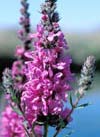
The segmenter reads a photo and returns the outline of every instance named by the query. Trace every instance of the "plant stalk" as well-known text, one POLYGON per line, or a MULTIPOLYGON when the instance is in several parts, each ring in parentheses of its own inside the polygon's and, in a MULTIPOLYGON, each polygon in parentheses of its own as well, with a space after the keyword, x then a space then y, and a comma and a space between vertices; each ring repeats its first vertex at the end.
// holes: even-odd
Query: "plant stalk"
POLYGON ((44 125, 44 133, 43 137, 47 137, 48 135, 48 124, 47 121, 44 125))

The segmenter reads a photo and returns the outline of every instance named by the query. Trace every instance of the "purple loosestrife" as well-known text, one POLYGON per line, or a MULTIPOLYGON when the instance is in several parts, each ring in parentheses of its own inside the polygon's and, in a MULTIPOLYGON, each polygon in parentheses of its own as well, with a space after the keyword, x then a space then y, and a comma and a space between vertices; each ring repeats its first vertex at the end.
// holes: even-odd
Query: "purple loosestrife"
MULTIPOLYGON (((73 79, 72 74, 70 70, 70 65, 72 61, 70 57, 64 55, 64 51, 68 48, 67 43, 64 37, 64 35, 60 28, 58 23, 59 19, 59 14, 55 11, 56 7, 56 1, 46 0, 44 4, 42 5, 41 10, 42 16, 41 23, 37 25, 37 32, 33 34, 31 34, 29 38, 34 39, 34 51, 28 52, 25 53, 25 56, 30 60, 25 62, 26 66, 25 72, 27 81, 24 85, 24 90, 21 97, 22 105, 25 104, 25 113, 26 117, 30 124, 31 125, 35 123, 37 124, 54 126, 58 128, 63 125, 61 125, 61 121, 63 121, 64 126, 68 124, 70 122, 71 118, 66 119, 67 116, 70 110, 66 107, 65 106, 66 101, 67 103, 68 93, 71 89, 71 83, 73 79)), ((46 133, 44 133, 44 136, 46 136, 46 133)))
POLYGON ((79 85, 82 90, 80 91, 84 90, 88 90, 90 87, 93 81, 94 76, 95 72, 95 61, 96 61, 94 56, 90 56, 88 57, 87 57, 86 61, 85 61, 81 71, 81 77, 79 81, 79 85), (83 90, 82 88, 83 86, 83 90))
MULTIPOLYGON (((22 17, 20 19, 20 24, 22 25, 22 29, 18 32, 18 36, 22 42, 22 46, 18 46, 16 49, 16 51, 15 56, 17 57, 17 61, 14 61, 13 65, 11 70, 7 69, 6 68, 3 74, 3 86, 5 90, 9 95, 8 96, 8 103, 16 109, 22 114, 23 114, 23 119, 26 120, 24 116, 24 112, 21 111, 20 100, 22 92, 23 86, 24 80, 25 82, 24 67, 24 63, 26 59, 24 55, 25 51, 30 49, 30 46, 31 42, 29 38, 30 28, 30 22, 28 10, 28 6, 27 0, 21 0, 21 3, 23 7, 22 6, 21 11, 22 17)), ((2 128, 5 134, 7 129, 8 134, 9 137, 13 137, 13 134, 11 133, 15 132, 15 128, 12 128, 12 130, 8 131, 9 128, 10 129, 9 125, 8 125, 8 129, 3 123, 2 128)), ((10 120, 14 121, 13 113, 12 110, 8 120, 8 123, 5 124, 8 124, 9 124, 10 120)), ((2 115, 2 119, 4 119, 5 116, 6 115, 2 115)), ((6 114, 7 111, 4 111, 5 114, 6 114)), ((25 132, 24 130, 24 135, 22 136, 25 136, 25 132)), ((18 115, 15 111, 16 116, 18 115)), ((11 110, 11 108, 8 109, 11 110)), ((13 123, 12 126, 14 126, 13 123)), ((19 135, 18 135, 19 137, 21 136, 19 135)), ((20 122, 19 125, 20 127, 20 122)))
POLYGON ((20 18, 20 24, 22 27, 23 28, 18 31, 18 36, 19 38, 22 42, 22 46, 17 46, 15 56, 17 57, 17 61, 14 62, 12 66, 12 75, 14 82, 15 88, 20 89, 18 90, 22 90, 23 84, 25 80, 24 69, 24 62, 26 59, 24 55, 25 52, 31 48, 30 46, 31 42, 30 38, 29 40, 30 28, 30 14, 28 13, 29 3, 28 5, 27 0, 21 0, 22 9, 21 7, 20 12, 22 16, 20 18))
MULTIPOLYGON (((37 25, 37 29, 36 33, 30 33, 30 22, 28 10, 28 6, 27 0, 21 0, 22 7, 21 12, 22 17, 20 18, 20 22, 22 29, 18 33, 19 38, 22 42, 22 46, 17 46, 15 56, 17 57, 17 61, 14 62, 11 70, 7 69, 3 72, 3 86, 7 94, 9 95, 5 97, 10 100, 7 102, 9 103, 2 115, 1 124, 2 122, 1 131, 2 129, 1 136, 4 137, 47 137, 48 133, 48 127, 50 126, 55 127, 56 131, 53 137, 56 137, 62 129, 66 127, 72 119, 71 116, 75 108, 79 107, 78 104, 80 100, 84 95, 84 91, 88 89, 92 82, 94 74, 95 63, 95 59, 93 56, 89 56, 83 66, 81 73, 81 77, 79 83, 79 87, 76 92, 76 99, 74 103, 70 92, 72 89, 73 75, 71 72, 70 67, 72 60, 69 55, 66 55, 68 48, 64 35, 60 28, 59 23, 59 15, 56 10, 56 4, 57 0, 45 0, 45 3, 41 5, 41 13, 42 15, 40 23, 37 25), (69 92, 70 94, 69 102, 71 107, 69 110, 68 100, 69 92), (33 40, 34 49, 29 46, 33 40)), ((82 104, 81 107, 83 107, 88 104, 82 104)))
POLYGON ((21 15, 20 21, 21 22, 19 22, 22 27, 22 29, 18 31, 18 34, 19 38, 23 43, 25 50, 31 49, 30 48, 30 44, 31 42, 28 36, 30 32, 30 14, 28 13, 29 3, 28 5, 27 0, 21 0, 22 8, 20 10, 22 17, 21 15))
POLYGON ((0 133, 0 136, 3 137, 15 137, 13 136, 20 137, 25 137, 25 131, 23 125, 22 121, 23 123, 23 118, 13 111, 11 107, 9 106, 7 106, 5 110, 2 114, 2 119, 1 124, 2 122, 2 128, 1 126, 2 129, 0 133))

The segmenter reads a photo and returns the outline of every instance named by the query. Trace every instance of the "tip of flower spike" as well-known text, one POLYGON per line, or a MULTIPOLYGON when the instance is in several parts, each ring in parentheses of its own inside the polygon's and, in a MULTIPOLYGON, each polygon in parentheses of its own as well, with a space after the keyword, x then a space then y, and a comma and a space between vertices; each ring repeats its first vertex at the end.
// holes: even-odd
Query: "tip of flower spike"
POLYGON ((54 2, 54 3, 58 1, 56 0, 44 0, 47 2, 54 2))
POLYGON ((79 82, 79 86, 83 87, 82 90, 84 88, 86 90, 89 88, 92 83, 95 71, 95 57, 94 56, 90 56, 88 57, 87 57, 86 61, 85 61, 81 71, 81 77, 79 82))
POLYGON ((3 79, 2 77, 3 82, 3 86, 8 94, 9 93, 10 93, 11 88, 13 85, 13 83, 11 71, 10 69, 6 68, 3 73, 3 79))

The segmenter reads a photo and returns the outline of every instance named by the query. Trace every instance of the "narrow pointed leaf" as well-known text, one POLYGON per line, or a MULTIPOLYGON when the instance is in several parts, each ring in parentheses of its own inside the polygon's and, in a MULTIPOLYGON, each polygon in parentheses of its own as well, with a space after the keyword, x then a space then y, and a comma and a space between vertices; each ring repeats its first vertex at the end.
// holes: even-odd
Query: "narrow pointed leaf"
POLYGON ((86 107, 92 104, 90 103, 85 103, 83 104, 82 104, 76 107, 77 109, 81 109, 86 107))

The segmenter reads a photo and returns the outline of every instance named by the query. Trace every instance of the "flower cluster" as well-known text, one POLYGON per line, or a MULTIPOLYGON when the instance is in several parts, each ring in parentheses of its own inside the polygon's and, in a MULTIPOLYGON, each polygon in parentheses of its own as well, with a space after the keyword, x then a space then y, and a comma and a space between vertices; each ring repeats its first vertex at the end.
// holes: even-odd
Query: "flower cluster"
POLYGON ((22 42, 22 46, 20 45, 18 45, 16 49, 15 56, 17 57, 17 61, 14 62, 12 66, 12 75, 14 82, 15 89, 16 88, 20 90, 22 90, 23 84, 25 80, 24 69, 24 62, 26 59, 24 55, 25 52, 31 48, 30 46, 31 42, 30 38, 29 40, 30 26, 30 14, 28 13, 29 3, 28 5, 27 0, 21 0, 22 9, 21 7, 20 12, 22 16, 20 18, 20 24, 22 27, 23 28, 18 31, 18 37, 22 42))
POLYGON ((26 72, 27 81, 24 86, 24 90, 22 94, 22 102, 24 102, 26 107, 26 114, 31 123, 35 121, 38 117, 38 115, 42 115, 46 116, 50 114, 51 115, 56 115, 60 114, 63 110, 64 104, 63 106, 63 101, 67 102, 66 101, 68 94, 68 92, 71 88, 69 83, 71 79, 71 73, 69 68, 71 61, 68 57, 66 60, 67 61, 62 61, 60 58, 58 59, 56 50, 54 49, 49 49, 51 50, 45 49, 40 49, 40 51, 36 50, 37 51, 32 52, 28 55, 27 56, 31 57, 31 61, 26 62, 26 69, 25 74, 26 72))
MULTIPOLYGON (((59 121, 60 118, 67 122, 69 121, 66 118, 69 111, 69 110, 63 103, 67 101, 68 93, 71 88, 70 83, 72 79, 72 74, 70 70, 71 59, 69 56, 65 56, 64 53, 64 49, 65 51, 67 47, 67 43, 65 40, 64 35, 60 29, 59 25, 55 19, 51 20, 52 24, 51 25, 52 29, 46 29, 49 27, 44 27, 44 25, 47 21, 48 19, 48 23, 50 21, 49 16, 47 11, 45 9, 45 12, 42 11, 43 16, 42 17, 42 23, 37 26, 37 31, 35 34, 31 34, 30 36, 31 40, 33 37, 34 41, 34 47, 35 47, 34 51, 28 52, 25 53, 25 56, 30 60, 25 62, 26 68, 24 71, 26 75, 26 82, 24 85, 24 90, 21 97, 22 105, 25 104, 25 113, 28 120, 31 125, 35 122, 45 122, 48 116, 48 124, 57 126, 57 121, 51 122, 54 117, 59 121)), ((46 4, 52 4, 52 2, 46 1, 46 4)))
POLYGON ((15 112, 14 112, 10 106, 7 106, 5 110, 2 114, 2 119, 1 124, 2 122, 2 126, 1 129, 2 127, 1 133, 0 133, 2 137, 15 137, 13 136, 20 137, 25 137, 25 130, 24 130, 22 122, 23 122, 23 118, 20 116, 15 112))
POLYGON ((12 76, 14 83, 15 90, 16 89, 22 90, 24 81, 25 81, 24 69, 24 65, 22 60, 18 60, 14 62, 12 66, 12 76))

